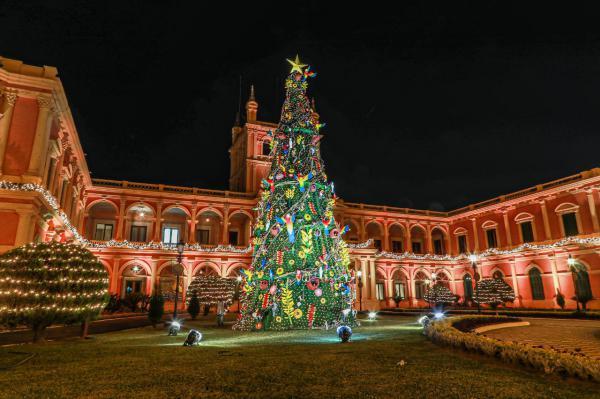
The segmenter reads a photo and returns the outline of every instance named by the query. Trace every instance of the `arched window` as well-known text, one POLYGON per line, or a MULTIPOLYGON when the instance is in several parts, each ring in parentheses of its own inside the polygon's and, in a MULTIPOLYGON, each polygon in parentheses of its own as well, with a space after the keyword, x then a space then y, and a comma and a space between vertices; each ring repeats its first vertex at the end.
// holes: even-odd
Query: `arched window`
POLYGON ((532 299, 537 300, 541 300, 545 299, 542 279, 540 270, 536 268, 532 268, 529 272, 529 277, 532 295, 532 299))
POLYGON ((271 152, 270 141, 268 140, 266 140, 262 142, 262 155, 269 156, 271 152))
POLYGON ((472 279, 471 275, 467 274, 463 277, 464 294, 464 298, 467 299, 472 299, 473 297, 473 286, 472 279))
POLYGON ((415 298, 418 299, 423 299, 424 296, 428 289, 429 281, 430 283, 429 279, 423 272, 419 271, 415 276, 415 298))
POLYGON ((576 264, 574 267, 573 276, 575 287, 576 296, 578 297, 581 302, 584 302, 584 299, 588 299, 588 300, 592 298, 592 294, 590 282, 589 275, 587 271, 584 266, 580 264, 576 264))

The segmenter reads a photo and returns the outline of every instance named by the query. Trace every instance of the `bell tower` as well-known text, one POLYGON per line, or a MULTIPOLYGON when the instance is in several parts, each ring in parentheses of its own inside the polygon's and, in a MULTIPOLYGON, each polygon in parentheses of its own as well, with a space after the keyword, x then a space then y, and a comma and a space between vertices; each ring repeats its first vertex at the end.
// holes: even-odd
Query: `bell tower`
POLYGON ((269 172, 271 161, 270 154, 270 141, 272 137, 268 132, 274 132, 277 126, 276 124, 258 121, 257 114, 259 105, 256 99, 254 85, 251 85, 249 97, 245 105, 246 115, 246 121, 242 124, 238 111, 232 131, 232 144, 230 148, 230 170, 229 187, 231 191, 257 193, 260 187, 260 182, 269 172))

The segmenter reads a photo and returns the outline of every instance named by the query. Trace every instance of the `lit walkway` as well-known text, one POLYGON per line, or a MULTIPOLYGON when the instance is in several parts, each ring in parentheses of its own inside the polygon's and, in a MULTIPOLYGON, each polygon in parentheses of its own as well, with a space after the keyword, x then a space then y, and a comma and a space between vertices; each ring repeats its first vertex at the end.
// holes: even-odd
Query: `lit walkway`
POLYGON ((500 339, 506 341, 516 341, 533 345, 540 345, 546 347, 553 347, 561 350, 576 351, 580 351, 587 355, 600 360, 600 320, 579 320, 524 318, 524 320, 531 322, 530 326, 501 329, 487 332, 484 335, 494 338, 500 339))

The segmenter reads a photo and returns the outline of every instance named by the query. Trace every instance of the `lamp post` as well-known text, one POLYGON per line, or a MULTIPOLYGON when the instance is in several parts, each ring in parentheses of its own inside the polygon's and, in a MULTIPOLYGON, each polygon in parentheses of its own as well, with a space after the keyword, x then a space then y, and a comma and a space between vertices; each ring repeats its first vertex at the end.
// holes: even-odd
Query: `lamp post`
POLYGON ((172 269, 176 276, 176 281, 175 298, 174 303, 173 320, 177 319, 178 302, 179 288, 179 282, 180 274, 182 274, 183 270, 182 262, 185 245, 181 240, 176 247, 178 255, 177 256, 177 264, 172 267, 172 269))
POLYGON ((236 279, 237 281, 237 295, 238 313, 241 313, 240 304, 240 294, 239 289, 240 291, 240 285, 242 280, 242 276, 240 275, 238 275, 236 279))
POLYGON ((567 263, 572 274, 572 278, 574 286, 575 297, 577 309, 577 312, 580 312, 579 300, 579 296, 577 280, 576 267, 575 268, 576 262, 575 260, 570 254, 567 260, 567 263))
POLYGON ((437 305, 437 294, 434 289, 435 287, 437 275, 434 271, 431 275, 431 289, 434 290, 433 293, 434 294, 433 301, 432 309, 436 309, 435 308, 437 305))
POLYGON ((469 260, 471 261, 471 265, 473 270, 473 275, 475 287, 475 292, 478 311, 478 314, 481 314, 481 310, 478 293, 477 276, 477 257, 475 254, 471 254, 470 256, 469 254, 469 260))
POLYGON ((363 312, 362 311, 362 289, 363 285, 362 278, 362 271, 358 270, 360 271, 357 271, 358 282, 359 294, 359 311, 363 312))

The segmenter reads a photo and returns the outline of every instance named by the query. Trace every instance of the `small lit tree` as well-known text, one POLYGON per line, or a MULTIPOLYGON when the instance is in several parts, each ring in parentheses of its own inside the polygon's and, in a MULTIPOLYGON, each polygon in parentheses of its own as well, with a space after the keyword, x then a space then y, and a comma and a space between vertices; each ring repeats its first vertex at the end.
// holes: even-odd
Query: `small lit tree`
POLYGON ((498 306, 507 302, 513 302, 515 298, 514 289, 502 279, 483 279, 477 283, 477 294, 475 297, 474 301, 483 304, 488 304, 495 310, 498 306))
POLYGON ((80 322, 85 323, 97 317, 108 302, 109 296, 108 292, 109 276, 104 267, 91 252, 79 245, 72 243, 32 243, 13 249, 0 256, 0 324, 11 327, 18 325, 26 325, 34 331, 34 343, 44 339, 46 327, 58 323, 70 324, 80 322))
POLYGON ((208 305, 216 304, 221 301, 227 304, 231 303, 233 300, 235 290, 236 282, 234 279, 219 277, 220 276, 200 275, 194 278, 188 288, 187 297, 190 298, 190 303, 195 295, 198 300, 199 304, 208 305))
POLYGON ((424 298, 428 303, 436 305, 449 305, 454 303, 457 297, 452 293, 450 289, 441 283, 438 283, 425 293, 424 298))

